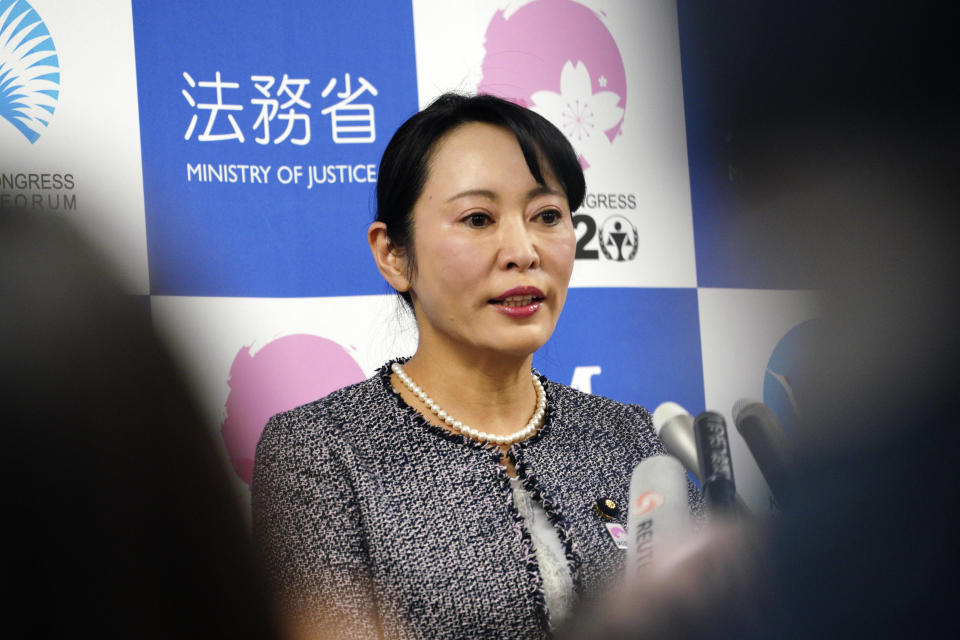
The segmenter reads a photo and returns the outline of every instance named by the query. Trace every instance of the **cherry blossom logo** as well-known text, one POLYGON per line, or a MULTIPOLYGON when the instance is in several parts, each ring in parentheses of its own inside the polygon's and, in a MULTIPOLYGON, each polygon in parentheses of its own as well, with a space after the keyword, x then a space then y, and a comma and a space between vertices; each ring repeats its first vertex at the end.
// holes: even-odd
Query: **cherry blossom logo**
POLYGON ((652 491, 648 491, 639 495, 634 501, 632 506, 633 516, 638 517, 656 510, 665 502, 659 493, 652 491))
POLYGON ((315 335, 299 334, 276 339, 252 354, 250 347, 242 347, 234 358, 228 382, 231 390, 226 403, 226 415, 221 432, 235 472, 248 486, 252 478, 255 449, 266 422, 275 414, 318 399, 337 389, 365 379, 363 371, 350 354, 340 344, 315 335))
POLYGON ((596 159, 606 153, 621 130, 626 106, 626 79, 621 55, 600 14, 572 0, 536 0, 518 9, 508 19, 502 11, 496 13, 487 27, 482 77, 477 91, 505 97, 542 115, 564 132, 574 147, 584 168, 590 167, 590 158, 596 159))
POLYGON ((623 549, 627 549, 628 545, 628 534, 625 528, 621 524, 607 522, 605 525, 611 537, 618 548, 623 549))

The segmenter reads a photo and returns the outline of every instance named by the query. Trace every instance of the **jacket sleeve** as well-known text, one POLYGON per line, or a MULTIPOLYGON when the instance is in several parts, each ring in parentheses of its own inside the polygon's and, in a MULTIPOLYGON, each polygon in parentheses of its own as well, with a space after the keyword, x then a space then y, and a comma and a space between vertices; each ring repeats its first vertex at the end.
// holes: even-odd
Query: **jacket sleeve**
POLYGON ((298 424, 303 421, 292 412, 276 416, 269 421, 257 446, 252 491, 253 534, 284 617, 296 634, 329 638, 375 638, 380 636, 367 550, 357 499, 342 461, 318 437, 304 438, 298 424))

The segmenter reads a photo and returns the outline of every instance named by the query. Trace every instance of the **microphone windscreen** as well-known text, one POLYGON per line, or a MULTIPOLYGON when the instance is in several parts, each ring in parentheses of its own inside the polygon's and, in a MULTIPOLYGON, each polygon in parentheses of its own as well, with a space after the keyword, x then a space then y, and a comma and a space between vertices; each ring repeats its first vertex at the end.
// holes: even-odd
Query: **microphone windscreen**
POLYGON ((692 532, 692 524, 687 495, 687 478, 683 467, 678 460, 670 456, 658 455, 642 460, 635 468, 631 476, 630 499, 628 510, 628 527, 627 570, 628 577, 634 576, 666 549, 674 547, 692 532))
POLYGON ((657 407, 653 415, 653 425, 655 431, 661 439, 667 452, 678 459, 687 470, 691 472, 698 482, 702 481, 701 470, 693 428, 693 417, 679 404, 672 402, 664 402, 657 407))
POLYGON ((745 398, 736 402, 733 407, 734 422, 776 499, 781 502, 784 498, 786 482, 786 475, 790 466, 791 455, 788 441, 778 418, 768 406, 758 401, 745 398))
POLYGON ((653 423, 655 431, 659 435, 667 421, 679 415, 690 415, 680 404, 671 401, 667 401, 660 404, 655 410, 653 414, 653 423))

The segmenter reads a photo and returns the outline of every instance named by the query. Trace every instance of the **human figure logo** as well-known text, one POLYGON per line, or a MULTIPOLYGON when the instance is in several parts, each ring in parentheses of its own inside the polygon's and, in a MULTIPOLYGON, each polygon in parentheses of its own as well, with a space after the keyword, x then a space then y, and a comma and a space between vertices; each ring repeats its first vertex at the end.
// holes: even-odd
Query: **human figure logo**
POLYGON ((35 143, 50 122, 57 106, 60 88, 60 65, 53 39, 42 19, 29 3, 24 0, 0 0, 0 116, 18 130, 31 144, 35 143))
POLYGON ((606 258, 613 261, 622 262, 634 259, 637 253, 639 241, 639 235, 636 227, 626 218, 620 215, 613 215, 606 219, 599 229, 599 242, 600 250, 606 258))

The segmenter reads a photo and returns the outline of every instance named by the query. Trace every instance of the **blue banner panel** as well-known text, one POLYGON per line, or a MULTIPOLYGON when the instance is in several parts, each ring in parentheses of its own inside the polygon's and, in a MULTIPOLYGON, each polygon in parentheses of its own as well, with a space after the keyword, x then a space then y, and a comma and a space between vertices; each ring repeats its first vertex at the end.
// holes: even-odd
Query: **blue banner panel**
POLYGON ((705 402, 697 295, 696 289, 583 288, 570 290, 560 321, 552 338, 534 357, 534 366, 550 378, 604 396, 623 402, 640 404, 652 411, 662 402, 670 400, 678 403, 695 415, 704 409, 705 402))
POLYGON ((170 295, 282 297, 384 293, 384 285, 371 260, 365 238, 374 210, 377 166, 384 147, 400 123, 418 110, 412 15, 410 2, 349 1, 236 4, 213 2, 170 3, 134 2, 133 8, 151 293, 170 295))

